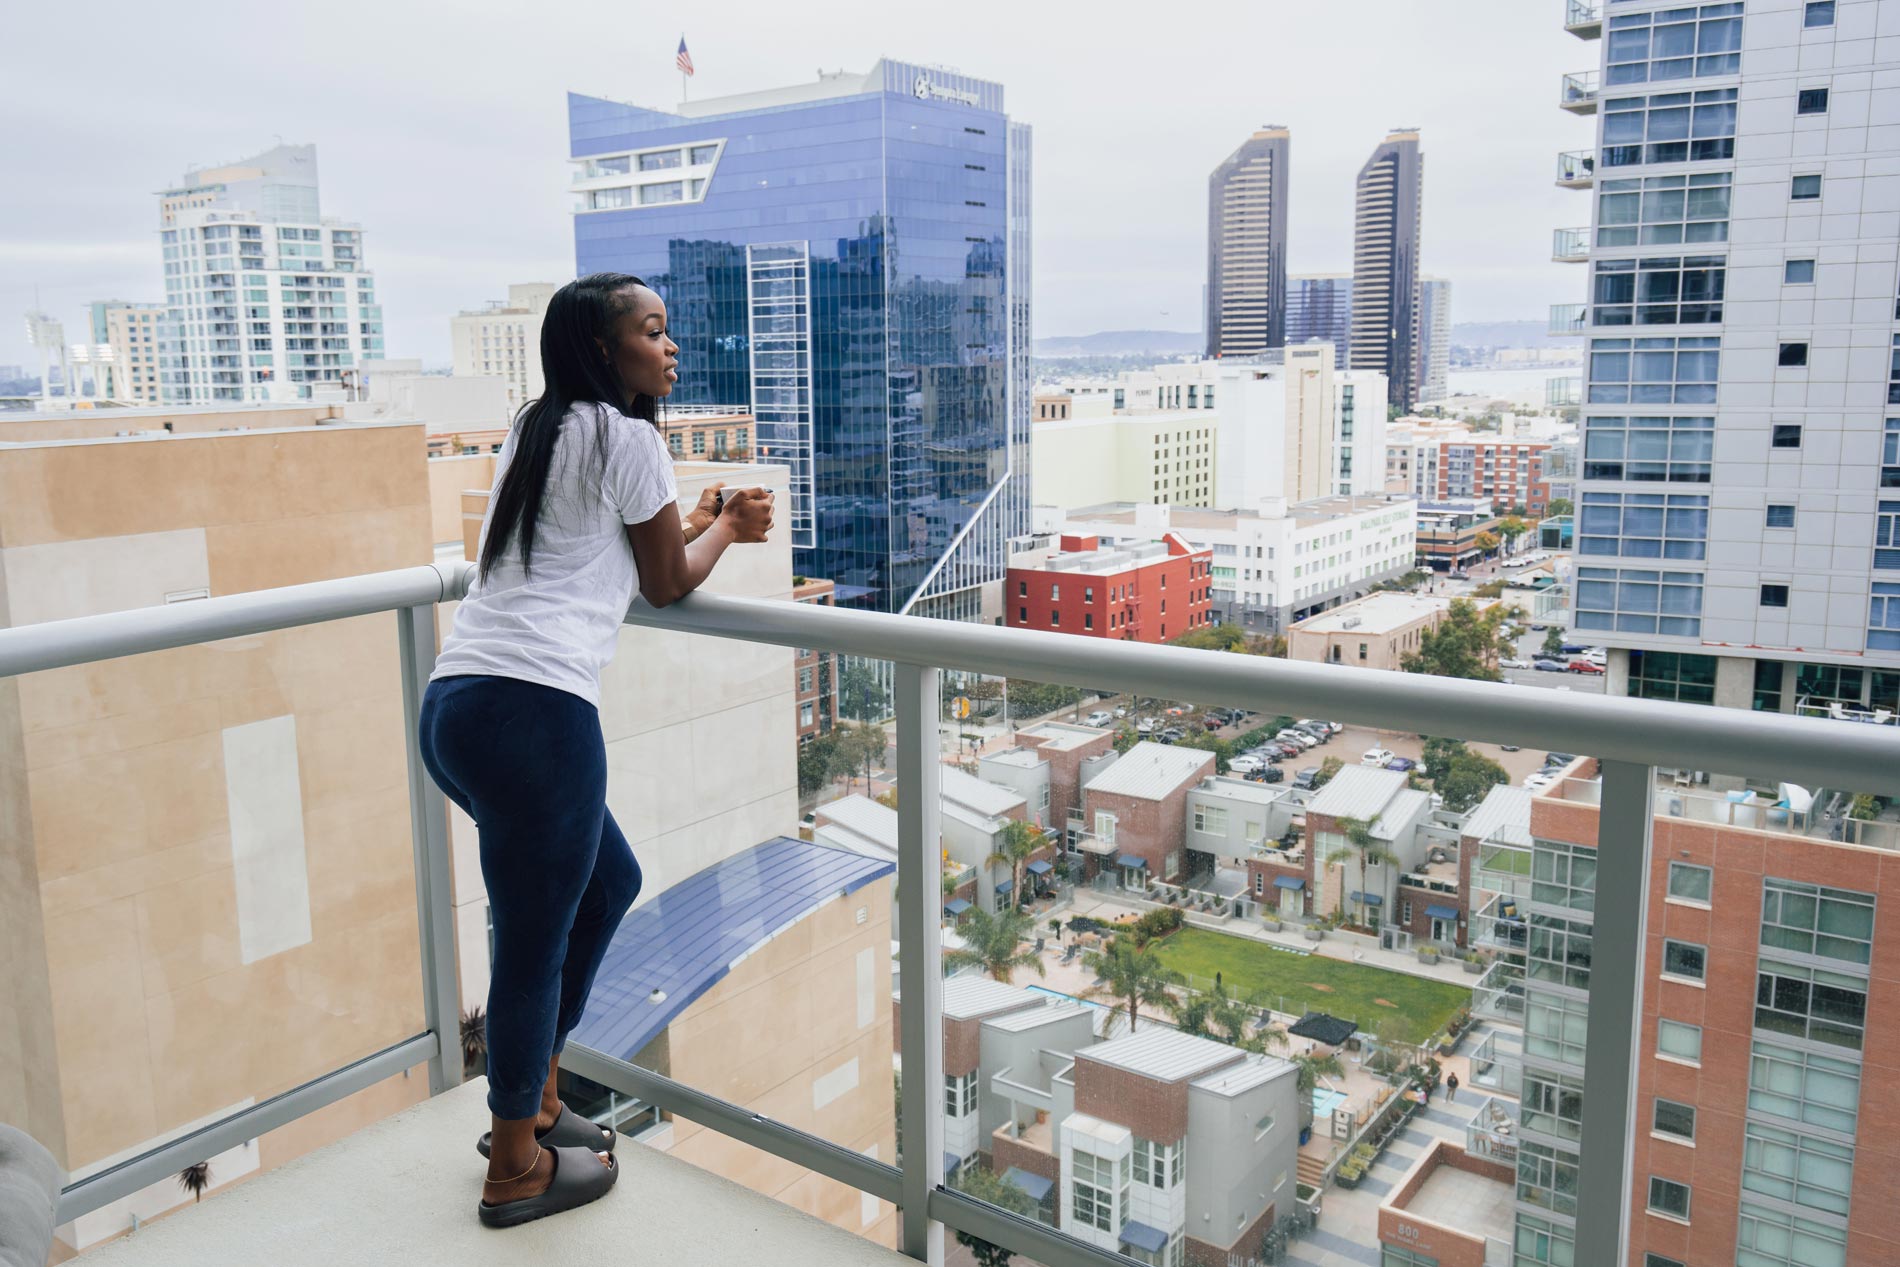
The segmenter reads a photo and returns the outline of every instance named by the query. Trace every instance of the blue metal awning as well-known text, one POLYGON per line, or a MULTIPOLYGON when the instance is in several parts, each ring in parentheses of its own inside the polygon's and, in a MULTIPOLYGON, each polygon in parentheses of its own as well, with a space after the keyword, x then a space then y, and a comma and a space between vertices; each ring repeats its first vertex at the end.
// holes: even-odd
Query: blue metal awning
POLYGON ((1167 1233, 1138 1221, 1130 1221, 1121 1230, 1119 1240, 1122 1245, 1131 1246, 1149 1253, 1158 1253, 1165 1249, 1168 1243, 1167 1233))
POLYGON ((1016 1167, 1010 1167, 1003 1175, 1004 1180, 1013 1184, 1038 1203, 1042 1202, 1054 1188, 1054 1181, 1045 1177, 1028 1172, 1016 1167))
POLYGON ((1050 873, 1053 869, 1052 863, 1044 860, 1035 860, 1027 864, 1026 870, 1033 874, 1040 875, 1050 873))
POLYGON ((971 908, 971 903, 962 899, 953 899, 943 905, 945 913, 952 916, 959 916, 971 908))
POLYGON ((1304 878, 1281 875, 1274 878, 1274 885, 1280 889, 1302 890, 1305 886, 1304 878))
POLYGON ((1144 868, 1148 865, 1146 859, 1135 855, 1121 855, 1118 860, 1118 865, 1124 867, 1144 868))
POLYGON ((998 894, 1006 894, 1012 891, 1013 886, 1013 882, 1007 880, 997 884, 994 891, 998 894))
POLYGON ((1352 900, 1373 907, 1382 906, 1385 898, 1377 893, 1354 891, 1351 895, 1352 900))
POLYGON ((1444 919, 1458 919, 1459 911, 1455 908, 1434 904, 1426 906, 1426 914, 1430 917, 1444 919))

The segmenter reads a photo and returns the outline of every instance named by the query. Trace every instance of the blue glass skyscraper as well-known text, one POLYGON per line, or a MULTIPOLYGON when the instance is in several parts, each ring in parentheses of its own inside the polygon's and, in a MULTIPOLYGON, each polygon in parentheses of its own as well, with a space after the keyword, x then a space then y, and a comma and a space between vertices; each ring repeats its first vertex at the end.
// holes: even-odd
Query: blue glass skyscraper
POLYGON ((681 376, 670 406, 739 406, 756 414, 757 460, 788 465, 793 475, 789 520, 799 571, 836 581, 840 603, 974 620, 983 584, 1002 581, 1009 538, 1028 531, 1030 129, 1007 119, 1002 86, 940 69, 882 60, 866 74, 825 74, 816 83, 695 103, 665 112, 570 93, 570 156, 574 162, 576 270, 639 274, 666 298, 672 336, 681 348, 681 376))

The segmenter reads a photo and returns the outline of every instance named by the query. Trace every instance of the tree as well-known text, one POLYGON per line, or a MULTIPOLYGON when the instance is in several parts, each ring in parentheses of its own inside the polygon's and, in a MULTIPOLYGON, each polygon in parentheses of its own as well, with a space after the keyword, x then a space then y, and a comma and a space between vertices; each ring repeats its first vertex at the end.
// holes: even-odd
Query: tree
POLYGON ((1330 756, 1323 759, 1313 785, 1315 789, 1322 787, 1332 779, 1343 767, 1343 761, 1339 758, 1330 756))
POLYGON ((1501 676, 1494 663, 1496 656, 1511 649, 1501 630, 1507 614, 1502 606, 1494 604, 1482 612, 1468 600, 1454 599, 1437 626, 1421 633, 1418 649, 1402 657, 1401 668, 1408 672, 1486 681, 1500 681, 1501 676))
POLYGON ((1557 657, 1562 655, 1562 648, 1564 643, 1563 630, 1553 626, 1547 630, 1541 649, 1546 657, 1557 657))
POLYGON ((868 793, 872 767, 882 759, 888 744, 888 738, 882 725, 861 724, 856 726, 840 725, 834 733, 837 746, 837 755, 834 773, 848 780, 862 771, 868 793))
POLYGON ((1008 820, 998 840, 996 849, 986 858, 986 865, 1005 865, 1010 867, 1012 880, 1011 891, 1017 901, 1021 901, 1023 868, 1035 853, 1047 843, 1041 830, 1033 824, 1018 820, 1008 820))
POLYGON ((1498 526, 1508 548, 1520 537, 1529 530, 1529 525, 1514 512, 1502 519, 1498 526))
POLYGON ((975 907, 967 915, 957 931, 965 943, 964 947, 943 952, 942 963, 947 971, 973 966, 980 967, 996 981, 1009 984, 1016 969, 1033 967, 1039 975, 1047 975, 1041 956, 1032 950, 1022 950, 1022 943, 1034 927, 1034 917, 1014 907, 991 914, 975 907))
POLYGON ((874 799, 877 803, 893 810, 898 809, 898 789, 894 786, 878 794, 874 799))
MULTIPOLYGON (((953 1184, 954 1189, 978 1200, 1028 1218, 1035 1218, 1037 1204, 1020 1187, 978 1162, 973 1162, 961 1168, 953 1184)), ((1014 1252, 993 1244, 965 1231, 958 1231, 955 1236, 958 1243, 970 1249, 979 1267, 1009 1267, 1014 1252)))
POLYGON ((841 756, 837 733, 819 736, 798 748, 798 787, 801 797, 813 794, 839 775, 841 756))
POLYGON ((1225 985, 1217 975, 1213 989, 1207 992, 1192 992, 1185 998, 1175 998, 1167 1006, 1181 1031, 1198 1036, 1208 1037, 1233 1045, 1241 1045, 1258 1011, 1258 1003, 1253 999, 1242 999, 1225 985))
POLYGON ((1116 937, 1103 950, 1084 953, 1084 967, 1101 979, 1101 983, 1084 992, 1083 997, 1111 999, 1126 1003, 1130 1021, 1130 1032, 1134 1032, 1140 1004, 1165 1009, 1173 1002, 1167 986, 1183 984, 1183 975, 1166 967, 1152 947, 1135 947, 1132 938, 1116 937))
POLYGON ((1191 629, 1170 640, 1169 645, 1191 649, 1233 652, 1242 650, 1247 640, 1246 632, 1237 625, 1223 624, 1208 624, 1191 629))
POLYGON ((1175 743, 1176 747, 1207 751, 1213 753, 1216 759, 1216 773, 1226 775, 1233 753, 1232 741, 1222 740, 1210 732, 1202 731, 1191 735, 1175 743))
POLYGON ((199 1162, 185 1167, 179 1172, 177 1179, 179 1186, 193 1196, 194 1204, 201 1201, 202 1193, 208 1189, 210 1177, 209 1162, 199 1162))
POLYGON ((1474 597, 1487 598, 1497 598, 1501 597, 1505 587, 1504 579, 1497 579, 1478 586, 1473 591, 1474 597))
POLYGON ((1554 498, 1547 502, 1545 518, 1555 518, 1569 516, 1574 513, 1574 505, 1570 499, 1554 498))
POLYGON ((1478 549, 1486 554, 1490 554, 1496 551, 1501 543, 1499 536, 1495 533, 1488 531, 1482 531, 1475 536, 1474 543, 1478 549))
POLYGON ((1140 741, 1140 737, 1134 727, 1125 724, 1117 730, 1112 741, 1112 746, 1117 754, 1124 754, 1140 741))
POLYGON ((1316 1051, 1292 1055, 1287 1058, 1297 1067, 1296 1084, 1301 1104, 1310 1107, 1312 1094, 1320 1077, 1345 1077, 1344 1067, 1335 1051, 1316 1051))
POLYGON ((864 723, 884 717, 887 711, 887 696, 879 677, 870 664, 862 660, 846 658, 839 676, 839 707, 841 716, 864 723))
POLYGON ((1433 766, 1433 788, 1443 799, 1444 808, 1457 813, 1467 812, 1481 802, 1492 787, 1510 783, 1509 775, 1498 762, 1480 755, 1468 752, 1454 760, 1442 773, 1433 766))
POLYGON ((1011 719, 1038 717, 1078 703, 1083 695, 1079 688, 1019 679, 1009 679, 1007 684, 1008 712, 1011 719))
MULTIPOLYGON (((1396 865, 1399 860, 1371 831, 1368 821, 1351 817, 1341 817, 1336 821, 1347 842, 1325 855, 1324 862, 1330 866, 1357 859, 1360 879, 1360 924, 1365 925, 1364 896, 1369 866, 1381 864, 1396 865)), ((1344 895, 1342 890, 1337 910, 1343 914, 1344 895)))

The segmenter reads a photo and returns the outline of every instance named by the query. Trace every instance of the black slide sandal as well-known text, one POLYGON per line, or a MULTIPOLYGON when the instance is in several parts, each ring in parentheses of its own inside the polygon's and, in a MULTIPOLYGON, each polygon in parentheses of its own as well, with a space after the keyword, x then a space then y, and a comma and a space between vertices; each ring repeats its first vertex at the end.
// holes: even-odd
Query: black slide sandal
POLYGON ((611 1156, 604 1166, 594 1153, 584 1148, 562 1147, 548 1149, 554 1163, 554 1173, 549 1188, 538 1195, 496 1205, 481 1201, 478 1206, 479 1218, 484 1225, 493 1228, 512 1227, 589 1204, 605 1195, 617 1182, 618 1164, 611 1156))
MULTIPOLYGON (((618 1132, 600 1127, 563 1104, 560 1115, 546 1133, 537 1133, 536 1140, 546 1148, 577 1147, 613 1154, 618 1132)), ((478 1153, 485 1158, 490 1155, 491 1132, 484 1132, 477 1144, 478 1153)))

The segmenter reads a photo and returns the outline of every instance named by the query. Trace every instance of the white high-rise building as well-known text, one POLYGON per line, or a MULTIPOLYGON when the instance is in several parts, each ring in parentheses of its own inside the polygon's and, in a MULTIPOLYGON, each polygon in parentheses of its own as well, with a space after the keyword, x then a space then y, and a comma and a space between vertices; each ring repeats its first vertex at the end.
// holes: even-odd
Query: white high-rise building
POLYGON ((509 412, 518 411, 524 403, 539 396, 544 388, 540 351, 541 320, 558 283, 510 284, 506 301, 493 302, 483 309, 461 312, 451 319, 453 372, 457 377, 478 376, 502 377, 507 383, 509 412))
POLYGON ((1253 362, 1216 362, 1221 416, 1215 470, 1214 506, 1235 509, 1253 509, 1271 498, 1300 503, 1324 496, 1369 494, 1383 491, 1387 392, 1386 376, 1376 371, 1335 369, 1333 343, 1315 341, 1285 348, 1284 355, 1253 362))
POLYGON ((1900 98, 1900 52, 1877 39, 1900 29, 1900 0, 1754 0, 1686 6, 1634 0, 1603 8, 1600 68, 1567 80, 1565 107, 1600 121, 1589 227, 1558 231, 1560 256, 1587 260, 1590 276, 1575 600, 1577 636, 1608 644, 1610 691, 1774 711, 1882 710, 1900 716, 1900 417, 1900 348, 1895 303, 1900 266, 1900 98))
POLYGON ((1451 328, 1451 282, 1447 279, 1426 275, 1421 280, 1419 336, 1419 402, 1445 399, 1448 394, 1451 328))
POLYGON ((375 298, 373 277, 365 268, 361 226, 320 215, 316 147, 283 145, 234 163, 189 171, 178 186, 160 194, 160 225, 168 314, 159 341, 160 387, 165 404, 188 405, 233 401, 295 401, 342 385, 364 359, 383 356, 382 312, 375 298))

